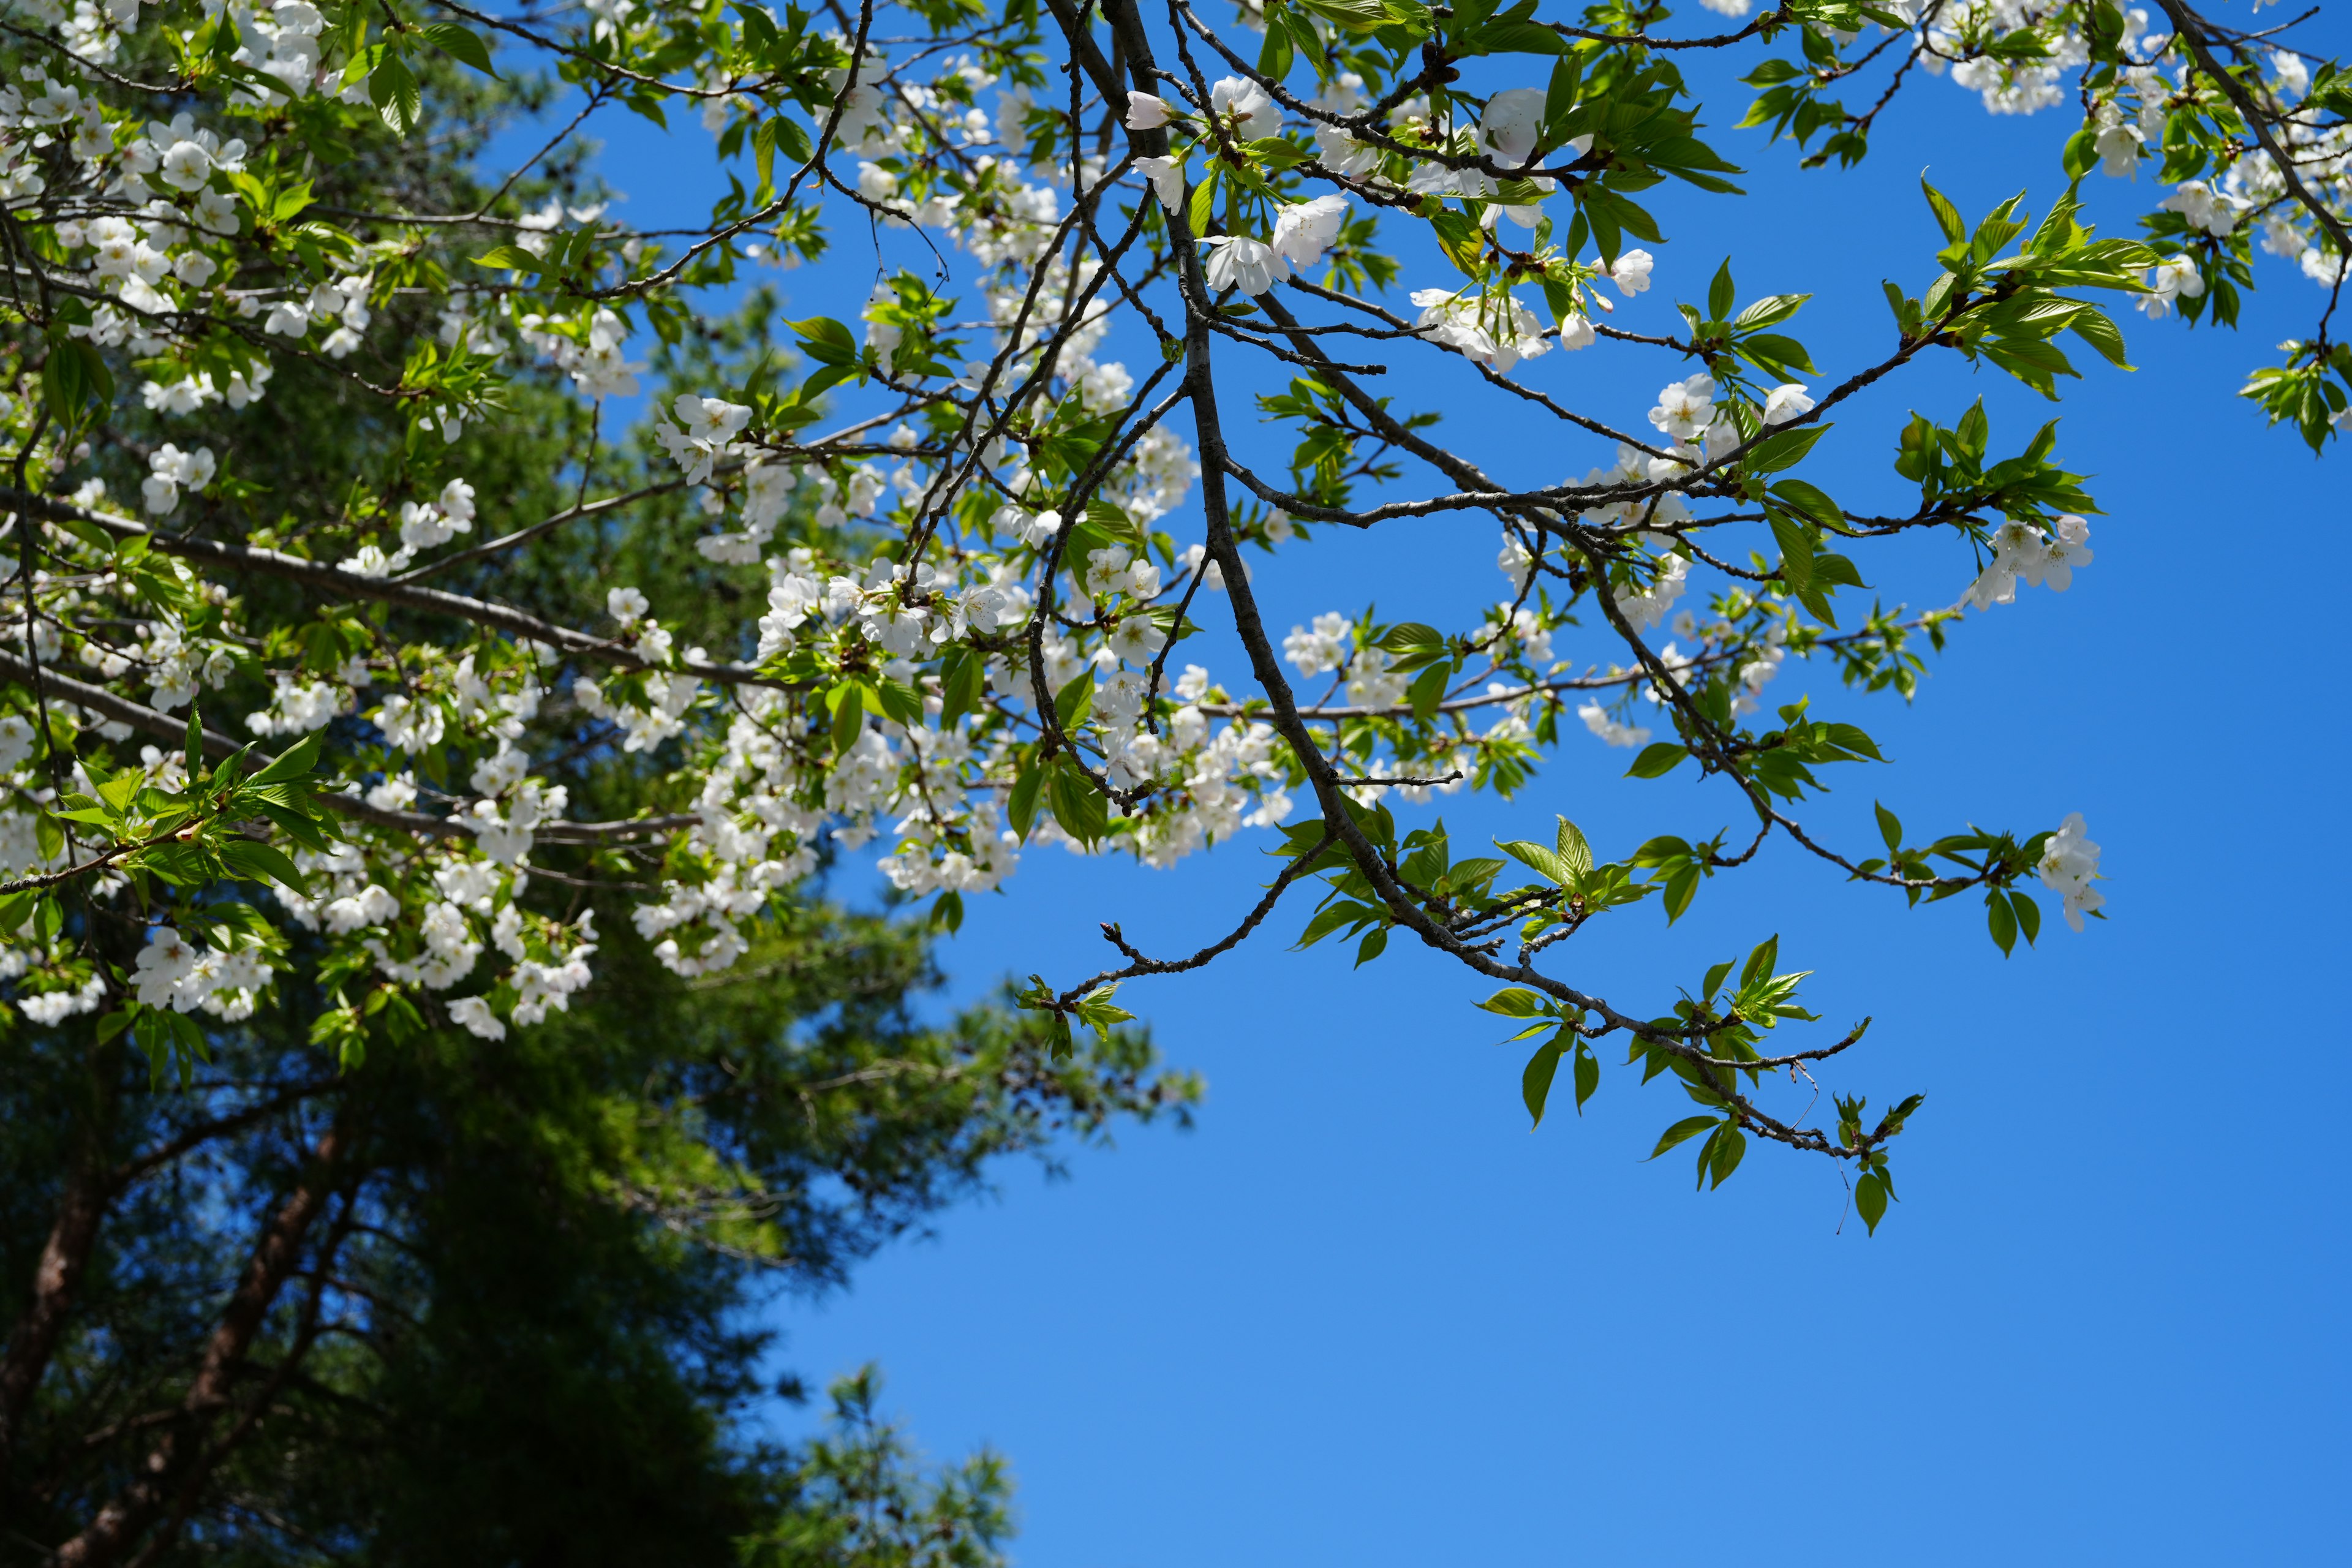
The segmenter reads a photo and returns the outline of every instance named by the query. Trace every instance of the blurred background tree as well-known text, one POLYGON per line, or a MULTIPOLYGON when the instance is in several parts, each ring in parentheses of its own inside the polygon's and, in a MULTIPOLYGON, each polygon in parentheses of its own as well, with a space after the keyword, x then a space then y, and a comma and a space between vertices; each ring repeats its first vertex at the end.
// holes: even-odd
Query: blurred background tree
MULTIPOLYGON (((837 1288, 859 1258, 985 1182, 992 1162, 1105 1138, 1118 1119, 1187 1115, 1198 1085, 1157 1070, 1148 1040, 1122 1030, 1056 1061, 1034 1019, 988 1006, 927 1026, 911 1004, 938 980, 924 931, 809 897, 730 972, 687 981, 662 968, 626 915, 659 849, 543 846, 531 896, 603 916, 596 981, 544 1025, 487 1042, 435 1016, 375 1014, 358 1058, 312 1037, 340 981, 299 939, 273 1005, 207 1033, 211 1059, 186 1091, 151 1087, 147 1063, 85 1016, 47 1029, 17 1018, 0 1043, 0 1563, 513 1564, 994 1563, 1010 1528, 1008 1471, 991 1455, 930 1474, 878 1412, 871 1368, 836 1385, 828 1435, 801 1448, 761 1436, 752 1416, 771 1396, 806 1397, 750 1310, 766 1293, 837 1288)), ((224 465, 281 517, 280 547, 326 554, 354 480, 397 468, 404 432, 314 362, 288 356, 262 420, 246 421, 224 465)), ((467 170, 491 135, 543 95, 527 76, 505 86, 447 71, 427 83, 433 132, 320 172, 321 203, 430 209, 480 202, 467 170)), ((547 609, 616 566, 671 604, 708 604, 715 641, 733 590, 698 555, 657 547, 685 499, 680 486, 598 525, 560 529, 496 563, 499 598, 547 609)), ((587 416, 551 386, 517 380, 502 419, 463 437, 465 469, 504 515, 553 516, 583 489, 587 416)), ((599 745, 558 769, 575 799, 609 820, 662 808, 646 782, 676 763, 599 745)), ((689 322, 671 354, 700 366, 755 345, 773 300, 754 293, 728 319, 689 322)), ((135 493, 148 450, 131 421, 94 458, 116 493, 135 493)), ((593 200, 575 162, 540 169, 522 195, 593 200)), ((642 453, 606 434, 594 482, 626 490, 642 453)))

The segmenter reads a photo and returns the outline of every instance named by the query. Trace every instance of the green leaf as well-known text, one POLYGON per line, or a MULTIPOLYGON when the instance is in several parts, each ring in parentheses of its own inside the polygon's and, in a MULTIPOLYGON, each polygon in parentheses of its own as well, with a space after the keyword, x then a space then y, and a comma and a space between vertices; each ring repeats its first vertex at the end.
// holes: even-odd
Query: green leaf
POLYGON ((332 853, 333 846, 320 829, 325 819, 315 821, 288 807, 268 800, 256 802, 260 812, 299 845, 316 853, 332 853))
POLYGON ((203 771, 203 731, 201 723, 199 705, 192 698, 190 705, 185 741, 185 769, 191 783, 201 777, 203 771))
POLYGON ((1769 527, 1783 553, 1779 572, 1790 591, 1802 596, 1811 585, 1814 542, 1804 528, 1775 513, 1769 520, 1769 527))
POLYGON ((404 138, 415 128, 421 116, 421 87, 413 72, 399 54, 385 53, 368 79, 368 92, 385 124, 396 134, 404 138))
POLYGON ((1662 742, 1650 744, 1637 757, 1625 776, 1642 778, 1657 778, 1671 771, 1689 754, 1687 747, 1678 743, 1662 742))
POLYGON ((1007 821, 1018 837, 1025 843, 1034 818, 1038 794, 1046 772, 1045 767, 1034 765, 1017 775, 1008 798, 1007 821))
POLYGON ((322 744, 323 731, 314 731, 278 757, 246 783, 248 788, 265 786, 305 778, 313 771, 322 744))
POLYGON ((1713 1186, 1719 1187, 1737 1168, 1744 1155, 1747 1142, 1744 1132, 1736 1125, 1727 1122, 1711 1142, 1706 1173, 1711 1175, 1713 1186))
POLYGON ((1780 428, 1757 441, 1741 460, 1750 471, 1759 473, 1774 472, 1794 467, 1807 456, 1812 447, 1832 427, 1825 423, 1788 428, 1780 428))
POLYGON ((1926 181, 1923 175, 1920 185, 1947 242, 1958 244, 1967 237, 1968 229, 1958 210, 1952 203, 1926 181))
POLYGON ((1654 1160, 1694 1136, 1719 1124, 1717 1118, 1698 1114, 1676 1122, 1663 1133, 1649 1159, 1654 1160))
POLYGON ((1831 497, 1806 480, 1790 479, 1771 485, 1769 493, 1825 529, 1839 531, 1844 527, 1844 514, 1831 497))
POLYGON ((1593 862, 1590 846, 1580 830, 1564 816, 1557 816, 1556 849, 1559 857, 1579 879, 1591 870, 1593 862))
POLYGON ((233 874, 255 880, 266 879, 274 881, 306 898, 308 894, 306 879, 291 860, 274 847, 251 839, 231 838, 219 847, 221 859, 233 874))
POLYGON ((1204 235, 1213 212, 1214 193, 1225 166, 1213 161, 1209 164, 1200 183, 1194 187, 1188 207, 1187 216, 1191 230, 1196 237, 1204 235))
POLYGON ((1279 174, 1311 160, 1317 155, 1314 148, 1298 143, 1278 135, 1253 139, 1241 144, 1255 163, 1269 174, 1279 174))
POLYGON ((2096 148, 2096 132, 2088 126, 2070 137, 2064 146, 2062 156, 2063 167, 2070 179, 2080 179, 2100 162, 2096 148))
POLYGON ((1522 1073, 1523 1100, 1531 1116, 1531 1130, 1540 1124, 1559 1060, 1566 1048, 1561 1040, 1570 1032, 1564 1028, 1534 1053, 1522 1073))
POLYGON ((2086 309, 2077 313, 2070 322, 2070 329, 2116 366, 2127 371, 2135 369, 2127 361, 2126 344, 2121 331, 2108 317, 2095 309, 2086 309))
POLYGON ((1410 0, 1296 0, 1299 9, 1330 23, 1345 32, 1360 36, 1372 34, 1391 26, 1400 26, 1425 37, 1431 28, 1428 10, 1410 0))
POLYGON ((1118 986, 1113 983, 1091 992, 1078 1001, 1075 1008, 1079 1020, 1096 1031, 1098 1039, 1107 1048, 1111 1043, 1111 1028, 1117 1024, 1132 1021, 1134 1015, 1117 1005, 1113 1000, 1118 986))
POLYGON ((655 89, 640 86, 619 100, 623 106, 667 132, 668 128, 666 112, 661 106, 661 100, 665 95, 655 89))
POLYGON ((472 258, 474 265, 495 269, 520 270, 536 274, 550 270, 551 262, 516 245, 499 245, 482 256, 472 258))
POLYGON ((2041 921, 2041 914, 2036 901, 2029 895, 2021 891, 2011 890, 2008 895, 2014 910, 2020 929, 2031 946, 2037 942, 2041 921))
POLYGON ((1489 54, 1518 53, 1563 57, 1571 51, 1570 41, 1549 28, 1531 20, 1506 18, 1490 24, 1477 32, 1477 45, 1489 54))
POLYGON ((1294 944, 1294 949, 1302 949, 1312 946, 1343 927, 1352 931, 1380 919, 1380 912, 1365 905, 1346 900, 1328 904, 1315 914, 1294 944))
POLYGON ((1874 803, 1874 810, 1883 838, 1891 853, 1899 852, 1902 843, 1902 828, 1898 817, 1881 804, 1874 803))
POLYGON ((1807 374, 1818 374, 1807 350, 1799 340, 1784 334, 1767 332, 1757 332, 1738 341, 1738 352, 1753 362, 1777 372, 1789 371, 1807 374))
POLYGON ((1987 894, 1988 922, 1991 938, 2006 957, 2011 953, 2018 932, 2015 913, 2008 900, 2001 892, 1996 890, 1987 894))
POLYGON ((1497 847, 1561 888, 1573 891, 1580 879, 1580 873, 1554 850, 1529 841, 1496 841, 1497 847))
POLYGON ((1276 81, 1281 81, 1288 75, 1294 61, 1294 50, 1287 27, 1269 25, 1257 64, 1259 74, 1276 81))
POLYGON ((1066 731, 1083 723, 1089 713, 1096 689, 1091 668, 1083 669, 1056 694, 1055 700, 1056 715, 1063 729, 1066 731))
POLYGON ((1738 296, 1727 256, 1720 266, 1710 285, 1707 305, 1708 319, 1720 321, 1727 317, 1738 296))
POLYGON ((306 181, 280 191, 276 196, 267 215, 269 219, 281 226, 289 223, 313 204, 311 183, 306 181))
POLYGON ((1573 1071, 1576 1106, 1580 1116, 1585 1103, 1597 1089, 1600 1079, 1599 1060, 1590 1050, 1579 1046, 1573 1071))
POLYGON ((979 711, 985 695, 987 658, 983 654, 961 649, 950 660, 942 686, 942 708, 940 725, 942 731, 952 729, 964 714, 979 711))
POLYGON ((1855 1184, 1853 1197, 1856 1210, 1864 1221, 1870 1234, 1874 1235, 1877 1225, 1884 1216, 1889 1197, 1889 1190, 1876 1171, 1864 1174, 1855 1184))
POLYGON ((1107 824, 1107 801, 1081 768, 1066 755, 1056 759, 1046 788, 1055 817, 1066 833, 1091 847, 1102 838, 1107 824))
POLYGON ((1479 1008, 1506 1017, 1521 1018, 1549 1016, 1552 1010, 1546 998, 1537 992, 1523 987, 1510 987, 1498 992, 1484 1001, 1475 1004, 1479 1008))
POLYGON ((923 698, 908 684, 885 676, 872 689, 871 694, 877 699, 883 715, 902 726, 911 728, 921 724, 924 713, 923 698))
POLYGON ((99 795, 117 815, 127 814, 143 784, 143 773, 137 769, 126 769, 97 786, 99 795))
POLYGON ((1408 704, 1414 719, 1424 721, 1433 717, 1444 700, 1444 693, 1456 669, 1451 663, 1432 663, 1416 677, 1408 689, 1408 704))
POLYGON ((863 727, 864 693, 858 683, 851 681, 836 685, 828 695, 827 701, 832 710, 831 736, 835 754, 845 753, 856 742, 863 727))
POLYGON ((86 405, 94 405, 101 410, 111 405, 116 390, 112 373, 102 356, 88 341, 61 336, 51 338, 49 353, 43 373, 43 392, 54 417, 70 428, 79 424, 86 405))
POLYGON ((814 357, 824 363, 839 363, 856 359, 859 353, 856 340, 844 324, 831 318, 816 317, 788 323, 814 357))
POLYGON ((492 78, 496 77, 488 48, 481 37, 463 26, 450 23, 435 23, 423 26, 415 29, 437 47, 461 62, 492 78))
POLYGON ((1685 912, 1694 898, 1704 873, 1698 866, 1687 866, 1668 877, 1663 904, 1671 924, 1685 912))
POLYGON ((1789 319, 1798 312, 1811 298, 1810 294, 1768 296, 1745 308, 1730 323, 1735 333, 1754 332, 1789 319))
POLYGON ((1106 500, 1097 498, 1087 500, 1084 516, 1140 556, 1150 551, 1150 538, 1148 531, 1138 525, 1123 509, 1106 500))
POLYGON ((1390 652, 1402 653, 1412 649, 1446 647, 1447 640, 1444 634, 1423 623, 1404 622, 1391 626, 1377 641, 1376 645, 1390 652))

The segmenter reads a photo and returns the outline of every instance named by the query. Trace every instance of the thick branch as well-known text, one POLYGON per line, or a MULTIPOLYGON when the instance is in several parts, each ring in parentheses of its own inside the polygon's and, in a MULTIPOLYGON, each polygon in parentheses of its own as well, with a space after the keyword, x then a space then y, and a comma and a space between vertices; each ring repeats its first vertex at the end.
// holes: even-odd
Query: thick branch
POLYGON ((25 1415, 51 1359, 73 1304, 78 1286, 100 1229, 115 1184, 98 1131, 86 1127, 79 1152, 60 1195, 57 1215, 35 1269, 29 1300, 9 1333, 5 1360, 0 1360, 0 1486, 4 1486, 25 1415))
POLYGON ((231 1384, 297 1260, 306 1234, 325 1205, 331 1179, 345 1154, 348 1135, 340 1119, 324 1133, 291 1194, 261 1229, 243 1276, 215 1325, 180 1408, 180 1416, 153 1445, 133 1479, 106 1501, 84 1530, 58 1549, 53 1561, 61 1568, 108 1568, 151 1526, 174 1496, 184 1468, 199 1458, 209 1427, 228 1401, 231 1384))

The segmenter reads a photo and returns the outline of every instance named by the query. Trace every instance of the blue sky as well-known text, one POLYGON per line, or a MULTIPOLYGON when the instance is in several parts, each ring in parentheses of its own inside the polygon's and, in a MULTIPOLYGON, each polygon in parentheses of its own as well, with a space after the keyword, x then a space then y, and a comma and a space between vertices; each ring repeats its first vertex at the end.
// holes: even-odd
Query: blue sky
MULTIPOLYGON (((2075 936, 2052 915, 2039 950, 2000 958, 1972 900, 1910 911, 1785 852, 1710 887, 1678 927, 1645 904, 1581 935, 1561 973, 1641 1009, 1774 931, 1829 1028, 1874 1015, 1872 1038, 1824 1080, 1883 1104, 1915 1089, 1929 1098, 1898 1148, 1899 1206, 1865 1239, 1827 1164, 1757 1147, 1728 1187, 1695 1196, 1687 1157, 1641 1163, 1681 1097, 1637 1088, 1611 1050, 1597 1100, 1528 1132, 1511 1048, 1467 975, 1404 945, 1360 973, 1339 950, 1286 951, 1303 904, 1207 973, 1123 992, 1171 1058, 1211 1086, 1196 1131, 1134 1132, 1050 1183, 1025 1169, 869 1265, 845 1294, 776 1308, 786 1363, 814 1379, 878 1361, 891 1408, 934 1457, 992 1444, 1013 1460, 1028 1568, 1462 1562, 1794 1563, 1852 1551, 1897 1563, 2341 1562, 2337 1497, 2352 1452, 2347 1391, 2347 1201, 2325 1091, 2295 1057, 2335 1047, 2330 959, 2347 935, 2327 850, 2344 799, 2343 701, 2302 691, 2339 657, 2324 605, 2347 571, 2345 480, 2231 394, 2278 340, 2308 331, 2318 291, 2270 258, 2238 334, 2124 318, 2137 374, 2084 364, 2063 407, 2061 458, 2096 476, 2093 566, 1963 624, 1912 709, 1790 668, 1772 693, 1869 726, 1897 765, 1843 776, 1815 820, 1864 844, 1874 795, 1921 834, 1974 822, 2032 832, 2079 809, 2104 847, 2110 920, 2075 936)), ((1832 382, 1886 345, 1882 276, 1924 289, 1937 239, 1916 183, 1924 169, 1972 218, 2022 186, 2037 214, 2057 189, 2062 115, 1995 120, 1950 83, 1928 80, 1889 112, 1862 170, 1806 174, 1737 121, 1738 89, 1711 100, 1717 146, 1750 169, 1751 200, 1664 198, 1656 289, 1619 310, 1618 324, 1661 329, 1730 248, 1744 295, 1811 288, 1817 298, 1794 324, 1832 382)), ((1103 919, 1151 952, 1187 951, 1228 928, 1269 870, 1247 839, 1165 873, 1039 851, 942 952, 958 1000, 1035 969, 1064 984, 1099 966, 1103 919)), ((1277 626, 1377 597, 1390 618, 1462 619, 1498 592, 1493 528, 1454 521, 1315 543, 1258 570, 1277 626)), ((1655 831, 1710 832, 1738 813, 1687 781, 1623 782, 1624 754, 1575 736, 1517 802, 1447 802, 1456 841, 1538 834, 1565 811, 1611 856, 1655 831)), ((2011 450, 2054 410, 2015 384, 1947 359, 1844 417, 1809 473, 1853 506, 1895 499, 1891 437, 1912 406, 1950 421, 1979 394, 2011 450)), ((1515 477, 1549 479, 1604 459, 1442 381, 1414 384, 1462 440, 1515 477)), ((603 163, 640 226, 689 216, 699 133, 663 139, 616 113, 603 163)), ((1611 344, 1526 366, 1528 382, 1632 423, 1681 367, 1611 344)), ((1870 553, 1864 573, 1889 603, 1949 604, 1970 574, 1966 547, 1940 539, 1870 553)), ((850 314, 870 283, 858 236, 844 231, 834 267, 780 275, 795 308, 850 314)), ((2109 233, 2158 195, 2151 173, 2088 188, 2109 233)), ((1238 676, 1232 643, 1209 637, 1206 663, 1238 676)))

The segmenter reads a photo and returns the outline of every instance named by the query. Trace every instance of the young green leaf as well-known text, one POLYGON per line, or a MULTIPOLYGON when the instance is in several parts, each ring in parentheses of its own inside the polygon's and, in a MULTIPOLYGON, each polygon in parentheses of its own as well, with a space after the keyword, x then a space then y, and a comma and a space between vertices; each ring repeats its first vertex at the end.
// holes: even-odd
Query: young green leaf
POLYGON ((1563 1029, 1533 1054, 1523 1071, 1522 1079, 1523 1100, 1531 1117, 1531 1129, 1540 1125, 1559 1060, 1566 1048, 1561 1040, 1570 1033, 1563 1029))
POLYGON ((1699 1115, 1684 1119, 1668 1128, 1661 1136, 1649 1160, 1654 1160, 1692 1137, 1719 1124, 1717 1119, 1710 1116, 1699 1115))
POLYGON ((1687 748, 1675 742, 1654 742, 1644 748, 1624 776, 1648 779, 1659 777, 1671 771, 1690 754, 1687 748))
POLYGON ((1853 1195, 1856 1211, 1864 1220, 1869 1233, 1874 1236, 1876 1226, 1885 1215, 1889 1196, 1889 1189, 1876 1171, 1864 1173, 1855 1183, 1853 1195))
POLYGON ((1580 879, 1591 870, 1593 861, 1590 846, 1580 829, 1563 816, 1557 817, 1556 851, 1559 858, 1580 879))

